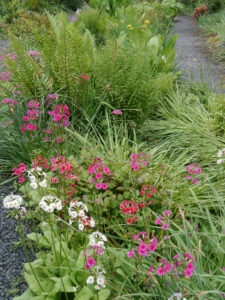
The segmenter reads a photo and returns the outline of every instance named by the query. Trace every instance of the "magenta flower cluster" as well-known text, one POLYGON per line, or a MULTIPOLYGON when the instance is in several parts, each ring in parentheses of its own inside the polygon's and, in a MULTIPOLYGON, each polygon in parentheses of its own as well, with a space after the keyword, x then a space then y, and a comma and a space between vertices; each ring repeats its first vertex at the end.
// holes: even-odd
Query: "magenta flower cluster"
MULTIPOLYGON (((22 117, 22 121, 26 122, 30 122, 32 120, 37 120, 38 115, 41 113, 41 112, 35 109, 36 110, 27 110, 27 115, 26 115, 22 117)), ((30 131, 33 130, 37 130, 37 126, 35 124, 27 123, 21 127, 21 131, 23 134, 26 130, 30 131)), ((39 102, 35 100, 30 100, 27 106, 30 108, 34 108, 32 107, 39 108, 37 107, 41 104, 39 102)))
POLYGON ((53 116, 53 122, 57 123, 58 126, 67 127, 69 126, 69 117, 70 113, 69 109, 67 105, 62 105, 56 105, 53 111, 48 111, 48 114, 53 116))
POLYGON ((117 115, 121 115, 122 113, 123 112, 119 110, 116 110, 112 111, 112 114, 117 115))
POLYGON ((170 225, 169 224, 169 218, 172 214, 173 213, 169 210, 167 210, 163 212, 161 216, 161 213, 158 218, 155 220, 155 224, 157 225, 161 225, 161 228, 165 230, 168 230, 170 225))
POLYGON ((11 105, 9 106, 14 106, 15 105, 15 101, 12 99, 11 99, 5 98, 7 99, 3 99, 2 102, 3 104, 8 103, 11 105))
POLYGON ((196 175, 201 174, 202 170, 199 165, 191 164, 187 166, 186 169, 188 172, 188 174, 185 174, 184 177, 188 180, 192 181, 193 184, 197 184, 198 182, 197 177, 196 179, 196 175))
POLYGON ((141 232, 139 233, 133 237, 133 240, 139 242, 139 245, 134 249, 128 252, 127 256, 130 258, 137 254, 140 256, 149 256, 150 254, 150 252, 154 252, 157 247, 158 242, 154 234, 152 239, 149 239, 149 234, 146 233, 148 232, 141 232))
POLYGON ((10 80, 11 72, 5 71, 7 72, 4 72, 0 73, 0 80, 4 81, 8 81, 9 83, 10 80))
POLYGON ((138 153, 136 154, 132 153, 130 157, 132 161, 131 163, 131 167, 132 167, 134 171, 136 171, 140 169, 140 166, 145 166, 149 163, 145 160, 141 160, 141 158, 145 158, 145 155, 142 153, 138 153))
POLYGON ((102 163, 102 159, 100 158, 94 159, 94 160, 90 158, 91 162, 92 160, 93 162, 89 167, 87 172, 93 176, 90 180, 89 182, 91 183, 95 183, 96 180, 98 182, 95 184, 95 188, 98 190, 103 189, 103 190, 107 190, 108 186, 107 183, 104 182, 104 178, 111 175, 109 168, 104 164, 102 163))

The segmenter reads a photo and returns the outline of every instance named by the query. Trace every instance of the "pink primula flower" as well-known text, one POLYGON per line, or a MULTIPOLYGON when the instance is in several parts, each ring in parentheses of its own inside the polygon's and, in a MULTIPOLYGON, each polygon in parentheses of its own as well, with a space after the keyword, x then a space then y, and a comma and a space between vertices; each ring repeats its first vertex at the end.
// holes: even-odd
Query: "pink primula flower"
POLYGON ((192 263, 188 263, 186 267, 188 271, 189 270, 194 271, 195 269, 194 270, 194 265, 192 263))
POLYGON ((122 114, 122 111, 118 110, 115 110, 111 112, 113 113, 111 114, 120 115, 122 114))
POLYGON ((149 271, 150 273, 154 272, 154 270, 153 266, 150 266, 149 271))
POLYGON ((187 268, 184 272, 185 276, 188 277, 192 277, 192 271, 188 269, 187 268))
POLYGON ((90 77, 83 74, 81 74, 81 78, 87 80, 91 79, 90 78, 90 77))
POLYGON ((96 189, 101 189, 102 188, 102 184, 100 183, 98 183, 95 185, 96 189))
POLYGON ((148 249, 151 253, 152 252, 155 251, 156 247, 156 244, 154 243, 150 243, 148 249))
POLYGON ((39 54, 39 53, 32 50, 28 52, 29 55, 38 56, 39 54))
POLYGON ((101 179, 102 177, 103 176, 99 173, 96 173, 95 176, 96 179, 101 179))
POLYGON ((106 183, 102 183, 102 189, 106 190, 108 187, 106 183))
POLYGON ((134 171, 137 171, 140 167, 136 164, 135 163, 132 167, 134 171))
POLYGON ((157 274, 160 276, 164 275, 166 272, 162 267, 159 267, 157 270, 157 274))
POLYGON ((129 258, 133 257, 135 252, 133 251, 135 250, 132 250, 128 252, 127 255, 129 258))
POLYGON ((157 225, 161 224, 161 216, 159 216, 159 218, 155 220, 155 224, 157 225))
POLYGON ((169 225, 164 223, 161 228, 165 230, 169 229, 169 225))

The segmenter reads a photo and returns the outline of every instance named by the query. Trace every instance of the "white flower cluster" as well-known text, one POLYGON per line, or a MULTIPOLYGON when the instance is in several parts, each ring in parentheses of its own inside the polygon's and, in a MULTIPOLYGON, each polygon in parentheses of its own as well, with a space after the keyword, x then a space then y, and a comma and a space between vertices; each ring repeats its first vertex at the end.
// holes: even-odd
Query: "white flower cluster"
POLYGON ((17 195, 9 194, 11 195, 6 196, 3 200, 3 205, 4 207, 9 209, 10 208, 14 208, 19 209, 21 204, 23 200, 21 196, 17 195))
POLYGON ((78 220, 78 226, 79 230, 83 231, 85 225, 92 228, 95 227, 95 222, 93 218, 87 216, 86 214, 88 211, 88 209, 86 205, 82 202, 75 201, 71 201, 68 210, 68 212, 71 218, 69 222, 70 226, 75 220, 78 220))
POLYGON ((223 164, 221 163, 225 162, 225 159, 222 159, 223 155, 225 156, 225 148, 221 150, 219 150, 218 154, 219 160, 217 160, 217 164, 223 164))
POLYGON ((89 276, 87 279, 86 283, 89 284, 95 284, 94 288, 97 290, 99 290, 102 288, 100 287, 105 288, 105 280, 106 282, 104 275, 102 275, 106 273, 104 269, 102 267, 98 266, 94 266, 93 268, 96 276, 89 276))
POLYGON ((96 245, 100 247, 104 248, 104 242, 108 241, 107 240, 106 236, 103 234, 97 231, 93 233, 89 236, 89 244, 92 246, 96 245))
POLYGON ((55 196, 51 195, 47 195, 42 198, 40 203, 39 204, 44 211, 49 212, 54 212, 55 209, 58 210, 58 211, 62 209, 62 204, 60 199, 59 199, 55 196))
POLYGON ((175 296, 177 300, 186 300, 188 299, 183 297, 182 299, 182 294, 180 293, 175 293, 169 298, 167 299, 170 300, 174 300, 174 298, 175 296))
POLYGON ((47 187, 46 173, 44 172, 42 172, 42 168, 41 167, 37 167, 34 169, 33 167, 32 169, 28 171, 28 178, 29 178, 31 182, 30 185, 33 189, 37 189, 39 183, 39 186, 44 188, 47 187), (42 178, 41 181, 36 178, 37 174, 38 176, 38 177, 42 178))

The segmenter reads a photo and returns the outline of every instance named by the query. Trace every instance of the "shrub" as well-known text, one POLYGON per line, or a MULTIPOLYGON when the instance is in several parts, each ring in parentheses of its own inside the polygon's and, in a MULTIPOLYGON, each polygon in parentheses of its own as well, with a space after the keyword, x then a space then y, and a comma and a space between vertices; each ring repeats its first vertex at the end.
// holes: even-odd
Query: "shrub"
POLYGON ((81 8, 84 2, 84 0, 61 0, 61 4, 62 3, 69 9, 75 11, 80 8, 81 8))
POLYGON ((95 9, 89 8, 88 10, 84 9, 83 9, 81 13, 79 13, 77 22, 81 32, 85 33, 87 29, 94 37, 97 45, 101 44, 105 42, 105 36, 107 29, 108 18, 106 14, 102 11, 97 10, 95 9))
POLYGON ((112 15, 111 16, 115 14, 117 9, 122 7, 126 7, 130 5, 134 4, 134 0, 98 0, 90 0, 89 3, 90 6, 94 8, 96 8, 100 10, 105 10, 108 14, 112 15))
POLYGON ((224 7, 224 4, 222 0, 211 0, 213 1, 209 0, 211 1, 208 0, 207 2, 207 6, 209 9, 209 11, 214 12, 216 12, 220 10, 224 7))
POLYGON ((36 28, 39 31, 49 32, 50 23, 48 18, 44 13, 32 12, 25 12, 24 10, 20 10, 18 13, 18 18, 14 19, 13 24, 11 24, 7 27, 7 31, 18 37, 23 37, 23 40, 26 40, 27 43, 29 43, 33 40, 34 36, 33 33, 32 28, 36 28))
POLYGON ((23 3, 24 8, 29 9, 27 10, 32 10, 39 11, 47 6, 47 1, 45 0, 24 0, 23 3))
MULTIPOLYGON (((174 54, 173 47, 176 37, 174 37, 167 44, 163 44, 163 37, 157 36, 147 39, 151 33, 147 31, 138 33, 134 32, 129 33, 129 39, 122 35, 115 43, 109 42, 98 54, 94 68, 94 81, 97 94, 105 94, 105 99, 114 107, 124 111, 127 121, 138 125, 142 124, 147 117, 153 112, 158 103, 158 97, 166 92, 165 83, 159 84, 159 73, 164 71, 169 73, 173 68, 174 54)), ((170 87, 173 80, 173 74, 167 76, 170 87)))

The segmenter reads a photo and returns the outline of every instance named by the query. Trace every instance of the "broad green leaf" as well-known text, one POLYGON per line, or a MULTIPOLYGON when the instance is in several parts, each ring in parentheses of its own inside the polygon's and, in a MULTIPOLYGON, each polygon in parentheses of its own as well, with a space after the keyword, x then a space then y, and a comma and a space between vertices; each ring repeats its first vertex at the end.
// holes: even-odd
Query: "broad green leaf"
POLYGON ((83 251, 81 250, 78 257, 77 261, 76 268, 81 269, 84 267, 85 263, 85 257, 83 255, 83 251))
POLYGON ((66 292, 73 292, 74 290, 74 286, 71 280, 69 275, 66 275, 66 276, 59 278, 61 277, 51 277, 52 280, 55 281, 55 285, 53 289, 56 292, 65 292, 66 289, 66 292))
POLYGON ((32 289, 28 289, 20 296, 15 297, 14 300, 29 300, 34 298, 35 296, 35 294, 30 290, 32 289))
POLYGON ((75 278, 77 282, 81 285, 84 285, 86 281, 87 276, 86 275, 85 271, 76 271, 75 274, 75 278))
POLYGON ((27 238, 33 241, 38 245, 42 247, 48 247, 46 248, 50 247, 50 245, 47 240, 43 237, 44 236, 38 233, 34 233, 34 232, 29 234, 28 233, 27 238))
POLYGON ((160 36, 155 36, 150 39, 148 43, 149 44, 147 44, 150 49, 150 52, 151 56, 156 57, 162 45, 163 38, 159 35, 160 36))
POLYGON ((103 289, 99 291, 98 294, 98 298, 96 299, 100 300, 104 300, 108 299, 108 298, 110 295, 110 290, 108 289, 103 289))
POLYGON ((88 287, 84 286, 81 291, 80 291, 78 295, 75 296, 74 300, 88 300, 92 298, 93 297, 93 293, 88 287))

